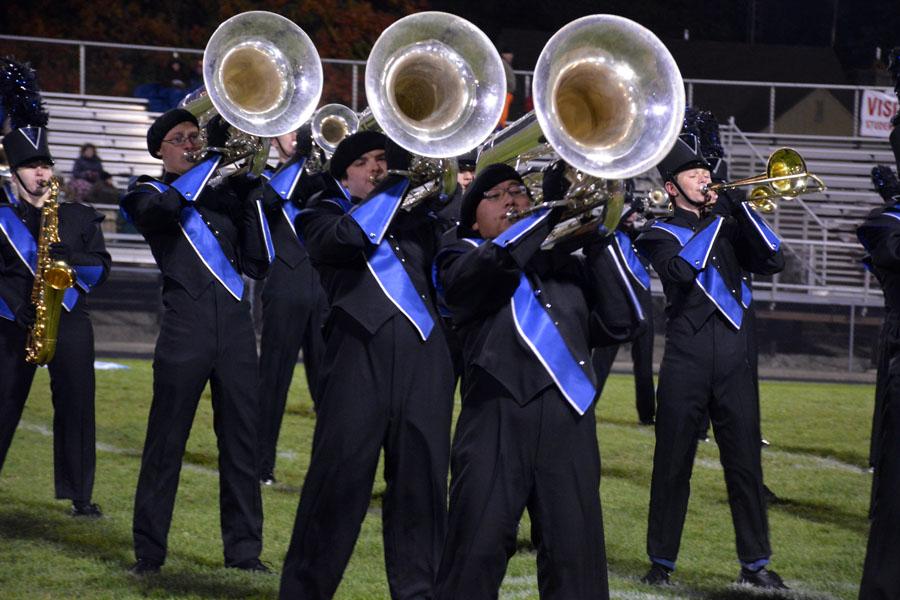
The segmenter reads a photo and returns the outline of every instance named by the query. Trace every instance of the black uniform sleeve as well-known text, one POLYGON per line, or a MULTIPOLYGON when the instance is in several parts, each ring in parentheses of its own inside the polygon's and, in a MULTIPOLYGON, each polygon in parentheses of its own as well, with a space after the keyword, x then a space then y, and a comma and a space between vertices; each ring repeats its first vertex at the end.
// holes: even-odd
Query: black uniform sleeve
POLYGON ((642 256, 647 258, 662 280, 684 284, 692 283, 696 274, 688 262, 678 255, 682 248, 680 242, 672 235, 664 231, 647 226, 638 236, 635 243, 642 256))
POLYGON ((233 193, 237 196, 241 209, 238 216, 239 222, 235 223, 240 232, 239 262, 242 273, 253 279, 264 279, 270 266, 264 228, 268 226, 262 211, 258 193, 254 193, 254 189, 258 189, 257 182, 243 176, 233 176, 226 179, 225 185, 229 185, 233 193))
POLYGON ((177 225, 184 201, 177 190, 171 187, 161 193, 153 184, 150 177, 142 180, 128 193, 124 196, 121 202, 121 207, 141 233, 166 230, 177 225))
MULTIPOLYGON (((26 297, 22 297, 21 293, 14 287, 8 279, 0 277, 0 297, 15 315, 25 303, 30 302, 30 298, 26 297)), ((7 266, 4 262, 3 254, 0 252, 0 272, 5 272, 7 266)))
POLYGON ((295 225, 303 240, 308 253, 314 262, 321 264, 333 264, 338 265, 353 261, 360 257, 369 244, 364 232, 352 217, 346 213, 336 201, 320 194, 310 199, 309 206, 298 215, 295 225))
POLYGON ((102 266, 102 274, 99 279, 92 287, 102 284, 107 279, 111 266, 111 258, 105 246, 105 240, 100 225, 105 217, 92 209, 85 208, 91 212, 85 222, 80 237, 80 247, 73 248, 71 263, 74 266, 102 266))
POLYGON ((588 288, 588 298, 591 303, 590 328, 591 347, 620 344, 637 336, 644 329, 646 316, 639 316, 641 309, 635 292, 618 257, 610 244, 611 237, 595 240, 585 247, 588 288))
POLYGON ((518 285, 521 269, 511 257, 508 251, 490 242, 485 242, 478 246, 463 240, 457 240, 447 244, 440 252, 436 260, 436 268, 438 287, 443 291, 443 302, 450 311, 456 325, 462 325, 484 315, 492 314, 508 302, 518 285))
POLYGON ((900 220, 884 215, 882 208, 872 211, 857 231, 858 237, 868 251, 873 265, 883 269, 895 271, 900 269, 900 220))

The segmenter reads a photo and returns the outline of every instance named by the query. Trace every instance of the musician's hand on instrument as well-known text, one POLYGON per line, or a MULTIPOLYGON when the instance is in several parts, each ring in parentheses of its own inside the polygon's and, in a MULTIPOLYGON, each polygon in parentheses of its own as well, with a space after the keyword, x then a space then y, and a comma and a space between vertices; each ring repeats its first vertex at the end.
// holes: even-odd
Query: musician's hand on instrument
POLYGON ((409 152, 388 138, 385 144, 385 155, 388 171, 408 171, 410 167, 412 156, 409 152))
POLYGON ((544 170, 542 184, 543 200, 546 201, 560 200, 564 198, 571 184, 565 177, 567 164, 562 160, 556 160, 544 170))
POLYGON ((731 216, 739 205, 739 203, 734 200, 729 193, 726 192, 719 196, 717 201, 711 212, 716 215, 720 215, 724 217, 731 216))
POLYGON ((36 310, 35 305, 30 302, 26 302, 15 312, 15 323, 23 329, 30 329, 34 324, 36 317, 36 310))
POLYGON ((72 247, 68 244, 64 242, 55 242, 50 244, 49 249, 49 256, 55 261, 63 261, 67 263, 71 263, 73 252, 72 247))

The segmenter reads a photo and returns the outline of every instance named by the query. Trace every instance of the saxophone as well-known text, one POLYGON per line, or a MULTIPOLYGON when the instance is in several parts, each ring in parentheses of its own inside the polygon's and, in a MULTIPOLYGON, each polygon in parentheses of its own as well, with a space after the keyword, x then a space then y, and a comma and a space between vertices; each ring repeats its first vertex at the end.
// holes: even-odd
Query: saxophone
POLYGON ((58 209, 59 180, 55 177, 50 180, 50 193, 42 208, 37 253, 37 265, 31 297, 31 301, 35 306, 35 322, 29 330, 26 346, 26 362, 43 366, 51 361, 55 352, 63 298, 65 291, 74 285, 75 277, 73 269, 64 261, 52 261, 48 250, 52 243, 59 242, 58 209))

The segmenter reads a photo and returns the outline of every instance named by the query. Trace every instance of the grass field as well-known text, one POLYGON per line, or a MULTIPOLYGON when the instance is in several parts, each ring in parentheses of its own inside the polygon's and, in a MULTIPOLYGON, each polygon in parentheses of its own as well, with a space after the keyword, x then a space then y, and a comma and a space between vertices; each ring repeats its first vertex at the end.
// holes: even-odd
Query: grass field
MULTIPOLYGON (((279 584, 277 576, 251 575, 224 569, 218 517, 217 457, 208 392, 200 404, 185 460, 169 542, 169 559, 160 576, 138 581, 125 574, 132 561, 131 510, 150 399, 151 371, 147 361, 123 361, 130 370, 98 372, 97 421, 98 459, 95 498, 107 515, 97 522, 70 519, 67 502, 53 500, 51 409, 47 371, 40 371, 0 479, 0 599, 73 598, 274 598, 279 584)), ((764 433, 773 445, 763 453, 766 482, 784 501, 769 510, 774 567, 794 590, 786 598, 856 598, 867 533, 866 514, 871 477, 866 468, 873 393, 872 386, 775 382, 762 383, 764 433)), ((598 433, 603 461, 601 488, 613 599, 684 598, 734 599, 760 596, 732 584, 738 572, 731 521, 716 444, 701 444, 694 471, 691 502, 674 586, 662 590, 638 583, 646 569, 645 538, 653 444, 652 430, 637 426, 631 377, 613 375, 598 406, 598 433)), ((282 432, 277 473, 280 484, 263 490, 265 519, 263 559, 279 571, 290 537, 300 486, 307 466, 314 418, 302 373, 298 368, 282 432)), ((388 597, 383 565, 379 504, 384 485, 378 477, 371 507, 337 598, 370 600, 388 597)), ((538 598, 527 517, 520 528, 520 550, 510 563, 500 598, 538 598)))

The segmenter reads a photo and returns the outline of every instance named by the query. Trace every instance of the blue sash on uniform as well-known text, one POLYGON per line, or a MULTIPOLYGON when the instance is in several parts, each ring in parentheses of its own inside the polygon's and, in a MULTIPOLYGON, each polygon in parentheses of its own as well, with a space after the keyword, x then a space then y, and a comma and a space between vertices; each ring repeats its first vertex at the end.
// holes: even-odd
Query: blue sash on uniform
POLYGON ((635 252, 630 237, 624 232, 617 230, 615 232, 615 242, 626 268, 634 280, 645 290, 649 290, 651 283, 650 275, 635 252))
MULTIPOLYGON (((31 233, 18 217, 12 207, 0 207, 0 229, 17 255, 33 276, 37 268, 37 244, 31 233)), ((75 306, 79 298, 77 287, 85 293, 89 293, 103 275, 103 266, 84 266, 76 265, 71 267, 75 273, 75 285, 64 292, 62 304, 69 313, 75 306)), ((14 316, 10 308, 0 298, 0 317, 13 320, 14 316)))
POLYGON ((10 183, 8 182, 3 182, 2 186, 2 190, 3 194, 8 200, 10 204, 14 205, 18 205, 19 201, 10 183))
POLYGON ((740 301, 736 291, 730 290, 718 270, 712 265, 708 263, 708 259, 723 223, 723 218, 718 215, 713 223, 696 234, 689 228, 658 221, 650 227, 665 231, 675 237, 683 247, 679 255, 698 272, 694 281, 724 317, 737 329, 741 328, 744 309, 749 306, 751 299, 750 289, 742 283, 740 301))
POLYGON ((303 158, 293 163, 286 165, 269 179, 268 184, 283 201, 281 205, 281 211, 295 235, 299 239, 295 227, 295 219, 301 210, 290 200, 302 175, 304 165, 307 159, 303 158))
MULTIPOLYGON (((201 261, 214 277, 238 300, 242 299, 244 285, 241 276, 226 256, 215 236, 206 224, 198 210, 190 205, 182 208, 180 218, 180 227, 187 240, 201 261)), ((200 194, 215 171, 221 158, 217 155, 213 155, 175 180, 172 185, 188 203, 193 203, 200 194)), ((171 187, 159 181, 145 181, 141 185, 149 185, 162 193, 171 187)))
MULTIPOLYGON (((374 247, 373 251, 367 253, 367 267, 386 296, 410 322, 423 340, 427 340, 434 326, 434 321, 426 305, 424 296, 420 295, 413 282, 400 260, 390 246, 390 240, 384 239, 387 230, 396 212, 409 185, 408 179, 402 179, 395 185, 381 192, 363 204, 352 207, 348 213, 359 225, 366 234, 368 240, 374 247)), ((336 202, 346 209, 347 203, 338 198, 336 202)))
MULTIPOLYGON (((511 299, 510 304, 517 333, 551 377, 564 397, 580 415, 586 412, 596 397, 597 391, 586 371, 591 368, 589 357, 579 360, 575 358, 554 322, 540 301, 527 276, 522 272, 518 286, 511 299)), ((545 209, 532 214, 518 221, 491 242, 505 248, 529 232, 547 217, 550 211, 545 209)))

